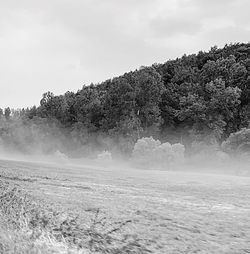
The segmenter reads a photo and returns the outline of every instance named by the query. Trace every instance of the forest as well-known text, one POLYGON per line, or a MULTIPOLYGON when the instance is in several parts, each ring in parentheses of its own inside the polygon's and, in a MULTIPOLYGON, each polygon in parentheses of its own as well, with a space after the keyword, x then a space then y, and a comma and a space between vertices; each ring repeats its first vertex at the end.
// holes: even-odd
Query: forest
POLYGON ((196 54, 185 55, 174 60, 169 60, 162 64, 155 64, 135 70, 97 84, 85 85, 76 92, 67 92, 62 95, 55 95, 51 92, 44 93, 39 106, 35 106, 25 109, 0 109, 0 144, 6 150, 15 149, 23 153, 50 153, 58 150, 71 157, 92 156, 97 152, 107 150, 118 156, 130 156, 137 140, 143 137, 152 137, 163 142, 180 143, 185 146, 187 153, 194 154, 198 144, 205 146, 219 146, 232 134, 250 126, 250 43, 227 44, 223 48, 213 47, 207 52, 200 51, 196 54))

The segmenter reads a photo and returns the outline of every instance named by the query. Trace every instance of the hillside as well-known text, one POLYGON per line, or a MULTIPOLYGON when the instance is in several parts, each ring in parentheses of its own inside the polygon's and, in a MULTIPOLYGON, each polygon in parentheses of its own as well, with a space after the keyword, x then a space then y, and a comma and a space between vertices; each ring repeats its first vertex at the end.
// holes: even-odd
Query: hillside
POLYGON ((216 142, 220 143, 232 133, 249 126, 250 118, 250 43, 226 44, 224 48, 213 47, 209 52, 202 52, 167 61, 163 64, 154 64, 148 67, 144 67, 98 84, 93 84, 86 86, 76 92, 68 92, 63 95, 56 96, 49 92, 45 93, 41 99, 39 107, 34 107, 24 110, 1 110, 1 137, 3 143, 25 150, 24 144, 37 144, 39 138, 43 133, 43 140, 50 144, 50 147, 40 148, 49 152, 61 147, 73 156, 92 153, 93 148, 113 150, 122 154, 130 154, 134 144, 139 137, 152 136, 163 141, 184 143, 187 148, 194 141, 203 141, 209 144, 216 142), (49 142, 53 136, 53 144, 49 142))

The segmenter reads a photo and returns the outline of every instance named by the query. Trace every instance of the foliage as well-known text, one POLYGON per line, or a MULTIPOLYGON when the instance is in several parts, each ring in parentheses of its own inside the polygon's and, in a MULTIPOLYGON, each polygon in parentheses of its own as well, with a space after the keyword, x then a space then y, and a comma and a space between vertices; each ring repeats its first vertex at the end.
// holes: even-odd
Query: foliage
POLYGON ((151 137, 147 138, 147 137, 138 140, 135 145, 133 151, 132 155, 133 161, 137 166, 155 167, 166 168, 164 169, 170 168, 173 164, 182 163, 184 159, 184 155, 185 149, 182 144, 175 144, 171 145, 170 143, 162 143, 158 140, 155 140, 151 137))
POLYGON ((222 148, 227 152, 231 154, 237 154, 248 153, 249 157, 250 155, 250 129, 244 128, 239 131, 235 133, 232 133, 222 144, 222 148))

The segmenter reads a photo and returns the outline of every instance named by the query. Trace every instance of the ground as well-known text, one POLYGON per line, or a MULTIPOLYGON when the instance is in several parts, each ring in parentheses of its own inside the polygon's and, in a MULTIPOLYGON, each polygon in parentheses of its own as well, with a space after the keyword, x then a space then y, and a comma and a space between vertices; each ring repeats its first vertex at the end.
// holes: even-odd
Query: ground
POLYGON ((227 174, 209 174, 194 172, 147 170, 132 169, 127 167, 80 165, 82 166, 37 163, 1 160, 0 165, 0 181, 14 184, 37 200, 74 214, 78 214, 81 218, 83 225, 91 222, 95 216, 105 220, 101 230, 112 231, 120 237, 136 239, 138 247, 134 247, 134 252, 124 251, 124 253, 223 253, 239 254, 250 253, 250 177, 238 176, 227 174), (116 231, 115 224, 123 226, 116 231))

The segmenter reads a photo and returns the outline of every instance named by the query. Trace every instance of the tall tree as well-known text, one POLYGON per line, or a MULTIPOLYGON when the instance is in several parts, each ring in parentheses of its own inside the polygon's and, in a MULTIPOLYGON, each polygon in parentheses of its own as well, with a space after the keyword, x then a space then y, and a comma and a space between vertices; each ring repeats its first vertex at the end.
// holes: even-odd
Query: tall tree
POLYGON ((9 107, 7 107, 6 109, 5 107, 4 114, 5 118, 8 120, 9 120, 11 115, 11 111, 9 107))

